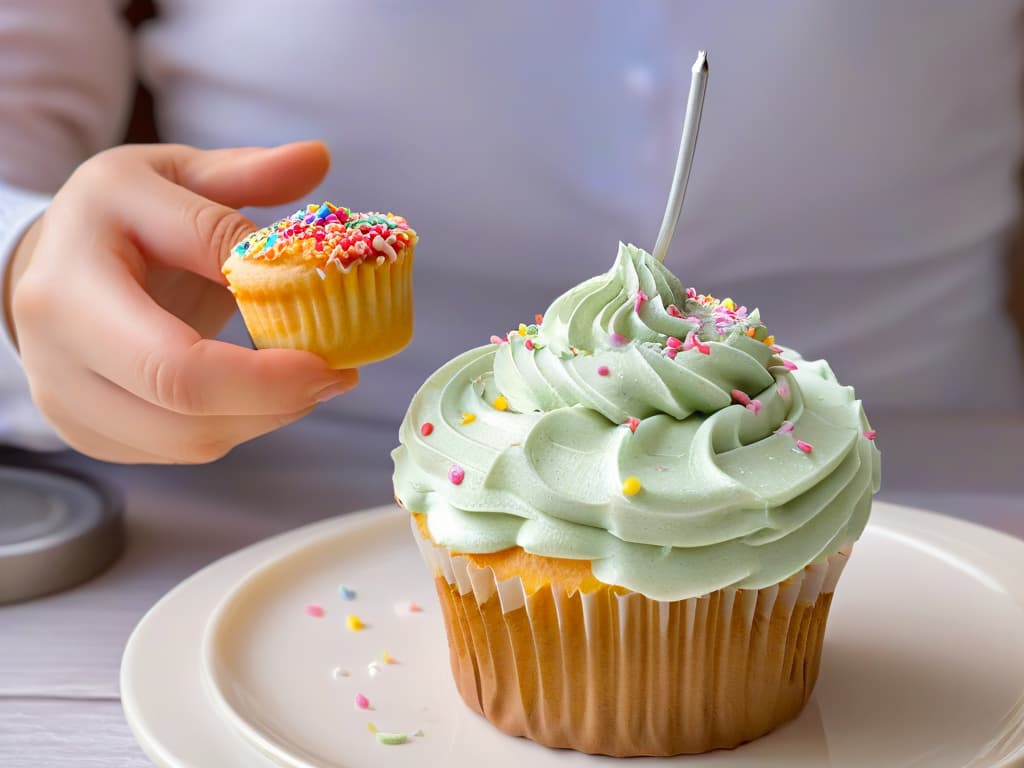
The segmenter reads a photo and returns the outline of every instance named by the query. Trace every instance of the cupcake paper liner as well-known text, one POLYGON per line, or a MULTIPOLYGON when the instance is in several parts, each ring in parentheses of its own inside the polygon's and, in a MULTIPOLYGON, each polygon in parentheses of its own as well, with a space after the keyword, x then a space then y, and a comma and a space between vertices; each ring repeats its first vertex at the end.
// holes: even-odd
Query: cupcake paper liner
POLYGON ((252 266, 266 272, 265 279, 239 281, 234 294, 248 329, 257 348, 289 348, 310 351, 324 357, 333 368, 355 367, 387 357, 404 348, 412 338, 413 328, 412 266, 414 249, 410 245, 394 263, 360 263, 346 273, 331 264, 322 269, 323 277, 312 266, 278 269, 258 264, 252 266))
POLYGON ((465 556, 455 555, 425 538, 411 519, 420 550, 434 577, 448 635, 451 665, 458 691, 466 704, 507 734, 526 737, 548 746, 616 756, 670 755, 733 747, 760 736, 797 715, 812 692, 818 673, 825 626, 834 590, 851 550, 849 546, 782 582, 759 590, 723 589, 702 597, 676 601, 656 601, 633 591, 622 595, 611 589, 572 594, 550 586, 529 594, 518 577, 499 581, 491 569, 476 566, 465 556))

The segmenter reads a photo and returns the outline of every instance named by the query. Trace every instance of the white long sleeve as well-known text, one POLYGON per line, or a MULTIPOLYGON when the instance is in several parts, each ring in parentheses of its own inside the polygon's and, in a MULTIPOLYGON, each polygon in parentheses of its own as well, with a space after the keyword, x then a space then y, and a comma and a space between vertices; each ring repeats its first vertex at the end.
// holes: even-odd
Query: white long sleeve
MULTIPOLYGON (((49 424, 34 406, 17 352, 5 328, 0 330, 0 443, 38 451, 64 449, 64 444, 49 424)), ((45 209, 49 202, 49 197, 0 185, 0 274, 6 274, 8 261, 14 248, 27 228, 45 209)))
MULTIPOLYGON (((0 276, 4 275, 12 251, 27 227, 44 211, 50 195, 57 190, 81 161, 116 142, 123 128, 133 77, 131 39, 119 16, 121 0, 6 0, 0 7, 0 276)), ((5 330, 0 333, 0 443, 35 450, 54 450, 65 446, 32 403, 17 353, 5 330)))

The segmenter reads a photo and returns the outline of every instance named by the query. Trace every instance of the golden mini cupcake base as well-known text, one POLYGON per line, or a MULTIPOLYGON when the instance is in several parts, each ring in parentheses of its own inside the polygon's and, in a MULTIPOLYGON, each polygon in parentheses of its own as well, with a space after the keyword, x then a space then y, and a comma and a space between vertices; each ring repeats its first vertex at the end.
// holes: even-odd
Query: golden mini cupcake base
POLYGON ((363 262, 345 273, 334 263, 317 269, 307 263, 257 263, 239 258, 231 266, 229 275, 233 293, 256 348, 286 348, 310 351, 323 357, 332 368, 353 368, 385 358, 408 346, 413 334, 413 310, 412 277, 413 249, 412 245, 403 251, 395 262, 363 262))

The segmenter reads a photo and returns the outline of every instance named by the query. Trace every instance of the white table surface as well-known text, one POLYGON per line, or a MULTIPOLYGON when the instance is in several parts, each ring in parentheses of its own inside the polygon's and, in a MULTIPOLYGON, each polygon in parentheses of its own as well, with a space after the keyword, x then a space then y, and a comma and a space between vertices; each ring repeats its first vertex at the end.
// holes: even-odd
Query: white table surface
MULTIPOLYGON (((124 555, 113 567, 87 584, 66 593, 0 609, 0 765, 6 768, 146 766, 150 763, 132 739, 119 703, 118 670, 127 636, 148 608, 182 579, 217 558, 262 538, 318 519, 387 502, 390 497, 390 452, 396 429, 344 423, 329 415, 315 414, 302 423, 242 447, 215 465, 200 467, 107 467, 69 454, 61 461, 117 484, 126 498, 128 542, 124 555)), ((883 499, 969 518, 1024 538, 1024 420, 983 423, 967 418, 873 414, 884 459, 883 499)))

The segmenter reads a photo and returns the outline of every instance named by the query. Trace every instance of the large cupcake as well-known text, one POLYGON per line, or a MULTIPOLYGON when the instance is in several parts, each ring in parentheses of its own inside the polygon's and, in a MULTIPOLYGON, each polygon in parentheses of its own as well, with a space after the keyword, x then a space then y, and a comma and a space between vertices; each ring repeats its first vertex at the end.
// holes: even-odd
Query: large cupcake
POLYGON ((731 747, 764 734, 798 713, 815 686, 827 613, 839 575, 865 525, 879 480, 879 452, 854 390, 839 384, 825 361, 806 361, 776 345, 756 312, 685 288, 661 263, 637 248, 621 245, 612 270, 567 291, 534 323, 457 357, 428 378, 410 405, 394 455, 396 498, 412 515, 413 531, 435 579, 448 633, 451 665, 459 692, 467 704, 508 734, 529 737, 545 745, 613 755, 668 755, 731 747))

